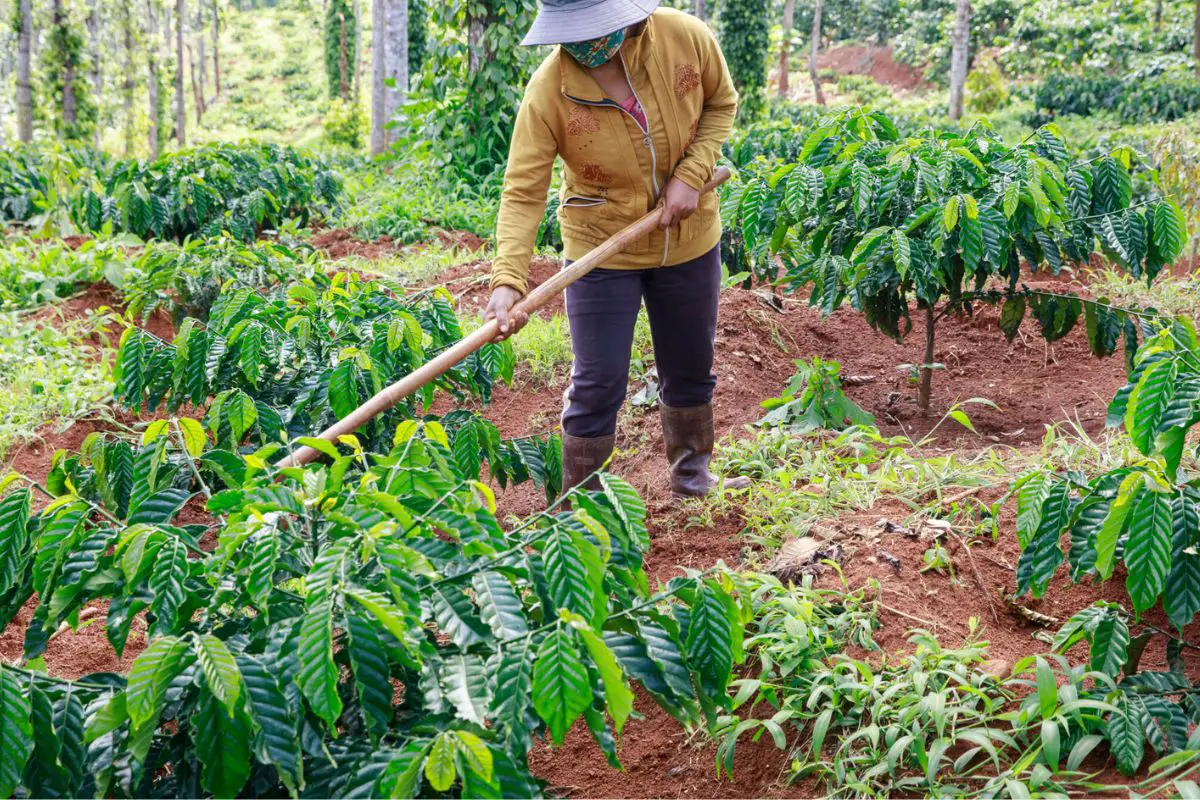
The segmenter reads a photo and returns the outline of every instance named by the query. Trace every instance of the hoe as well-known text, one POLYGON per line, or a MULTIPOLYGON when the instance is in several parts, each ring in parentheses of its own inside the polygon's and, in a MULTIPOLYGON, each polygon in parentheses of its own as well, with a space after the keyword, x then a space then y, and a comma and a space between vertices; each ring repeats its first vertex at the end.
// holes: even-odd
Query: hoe
MULTIPOLYGON (((491 319, 427 363, 377 393, 348 415, 319 434, 318 439, 335 442, 339 436, 349 434, 445 373, 485 344, 493 340, 499 332, 498 321, 491 319)), ((569 266, 538 286, 513 309, 514 313, 534 314, 567 287, 613 256, 623 251, 630 242, 648 233, 656 227, 663 212, 662 207, 657 207, 645 216, 627 226, 569 266)), ((317 450, 306 446, 298 449, 280 462, 281 467, 297 466, 310 462, 320 454, 317 450)), ((712 191, 730 176, 729 170, 722 167, 715 171, 711 181, 703 187, 703 192, 712 191)))

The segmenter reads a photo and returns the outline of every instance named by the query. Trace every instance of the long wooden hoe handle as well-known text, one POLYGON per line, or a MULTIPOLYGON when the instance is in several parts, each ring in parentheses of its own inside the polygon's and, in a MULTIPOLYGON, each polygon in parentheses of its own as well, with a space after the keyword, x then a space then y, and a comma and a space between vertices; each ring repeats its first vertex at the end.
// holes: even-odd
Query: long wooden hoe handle
MULTIPOLYGON (((494 318, 484 322, 481 326, 427 363, 377 393, 348 415, 319 434, 317 438, 334 443, 339 436, 349 434, 445 373, 498 335, 500 326, 494 318)), ((513 308, 513 312, 531 315, 543 307, 568 286, 625 249, 631 242, 655 229, 663 212, 661 205, 620 231, 537 287, 513 308)), ((316 449, 303 446, 278 463, 282 467, 296 466, 310 462, 320 454, 316 449)), ((704 186, 702 193, 712 191, 730 177, 730 170, 722 167, 715 170, 711 181, 704 186)))

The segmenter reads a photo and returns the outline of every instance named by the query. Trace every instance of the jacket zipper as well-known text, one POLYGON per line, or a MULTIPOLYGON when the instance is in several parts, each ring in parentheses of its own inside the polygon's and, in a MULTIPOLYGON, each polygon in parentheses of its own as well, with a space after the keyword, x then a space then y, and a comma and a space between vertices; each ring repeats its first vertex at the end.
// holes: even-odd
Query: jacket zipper
MULTIPOLYGON (((618 52, 627 83, 633 96, 641 109, 643 115, 646 119, 646 125, 643 131, 645 144, 649 150, 651 158, 652 180, 655 196, 655 205, 659 200, 660 190, 657 180, 657 166, 656 153, 653 143, 646 108, 642 103, 633 85, 623 53, 618 52)), ((668 227, 665 231, 663 254, 660 266, 664 266, 667 259, 670 242, 670 231, 668 227)), ((632 119, 633 115, 629 111, 625 111, 632 119)))
MULTIPOLYGON (((654 195, 654 206, 659 202, 660 189, 657 179, 657 160, 652 138, 649 129, 649 121, 647 116, 645 129, 635 116, 618 103, 608 99, 599 102, 584 100, 563 92, 564 96, 572 101, 583 105, 615 108, 631 118, 643 133, 643 142, 650 154, 652 172, 651 176, 654 195)), ((632 84, 627 66, 621 53, 617 53, 621 59, 627 83, 631 92, 645 116, 646 110, 632 84)), ((660 266, 664 266, 667 259, 670 242, 670 230, 666 228, 662 260, 660 266)))

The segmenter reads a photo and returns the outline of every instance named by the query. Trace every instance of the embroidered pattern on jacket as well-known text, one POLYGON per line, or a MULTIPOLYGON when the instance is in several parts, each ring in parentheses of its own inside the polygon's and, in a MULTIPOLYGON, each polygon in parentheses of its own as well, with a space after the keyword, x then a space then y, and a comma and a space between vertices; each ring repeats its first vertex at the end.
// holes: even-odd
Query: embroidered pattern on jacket
POLYGON ((585 163, 582 168, 581 174, 585 181, 593 184, 604 185, 611 183, 612 179, 611 175, 605 171, 601 165, 593 163, 585 163))
POLYGON ((690 92, 700 87, 701 83, 700 76, 698 72, 694 66, 690 64, 680 64, 675 66, 675 92, 677 99, 681 100, 690 92))
POLYGON ((599 129, 599 124, 591 110, 584 106, 574 104, 567 122, 567 132, 569 136, 580 136, 590 133, 596 133, 599 129))

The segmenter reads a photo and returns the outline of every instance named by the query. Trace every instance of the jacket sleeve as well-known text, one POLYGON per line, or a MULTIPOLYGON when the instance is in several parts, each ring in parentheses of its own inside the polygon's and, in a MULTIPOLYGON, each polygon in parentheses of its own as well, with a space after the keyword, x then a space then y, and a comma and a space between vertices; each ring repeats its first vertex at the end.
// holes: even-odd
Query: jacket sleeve
POLYGON ((732 131, 737 108, 738 97, 722 52, 711 32, 706 28, 698 37, 698 46, 701 65, 701 82, 705 100, 694 138, 674 171, 674 175, 698 191, 711 178, 723 144, 732 131))
POLYGON ((554 160, 558 151, 558 145, 551 129, 529 100, 529 90, 519 109, 510 148, 497 222, 497 253, 492 265, 491 287, 510 286, 524 294, 527 289, 530 262, 538 229, 544 215, 554 160))

